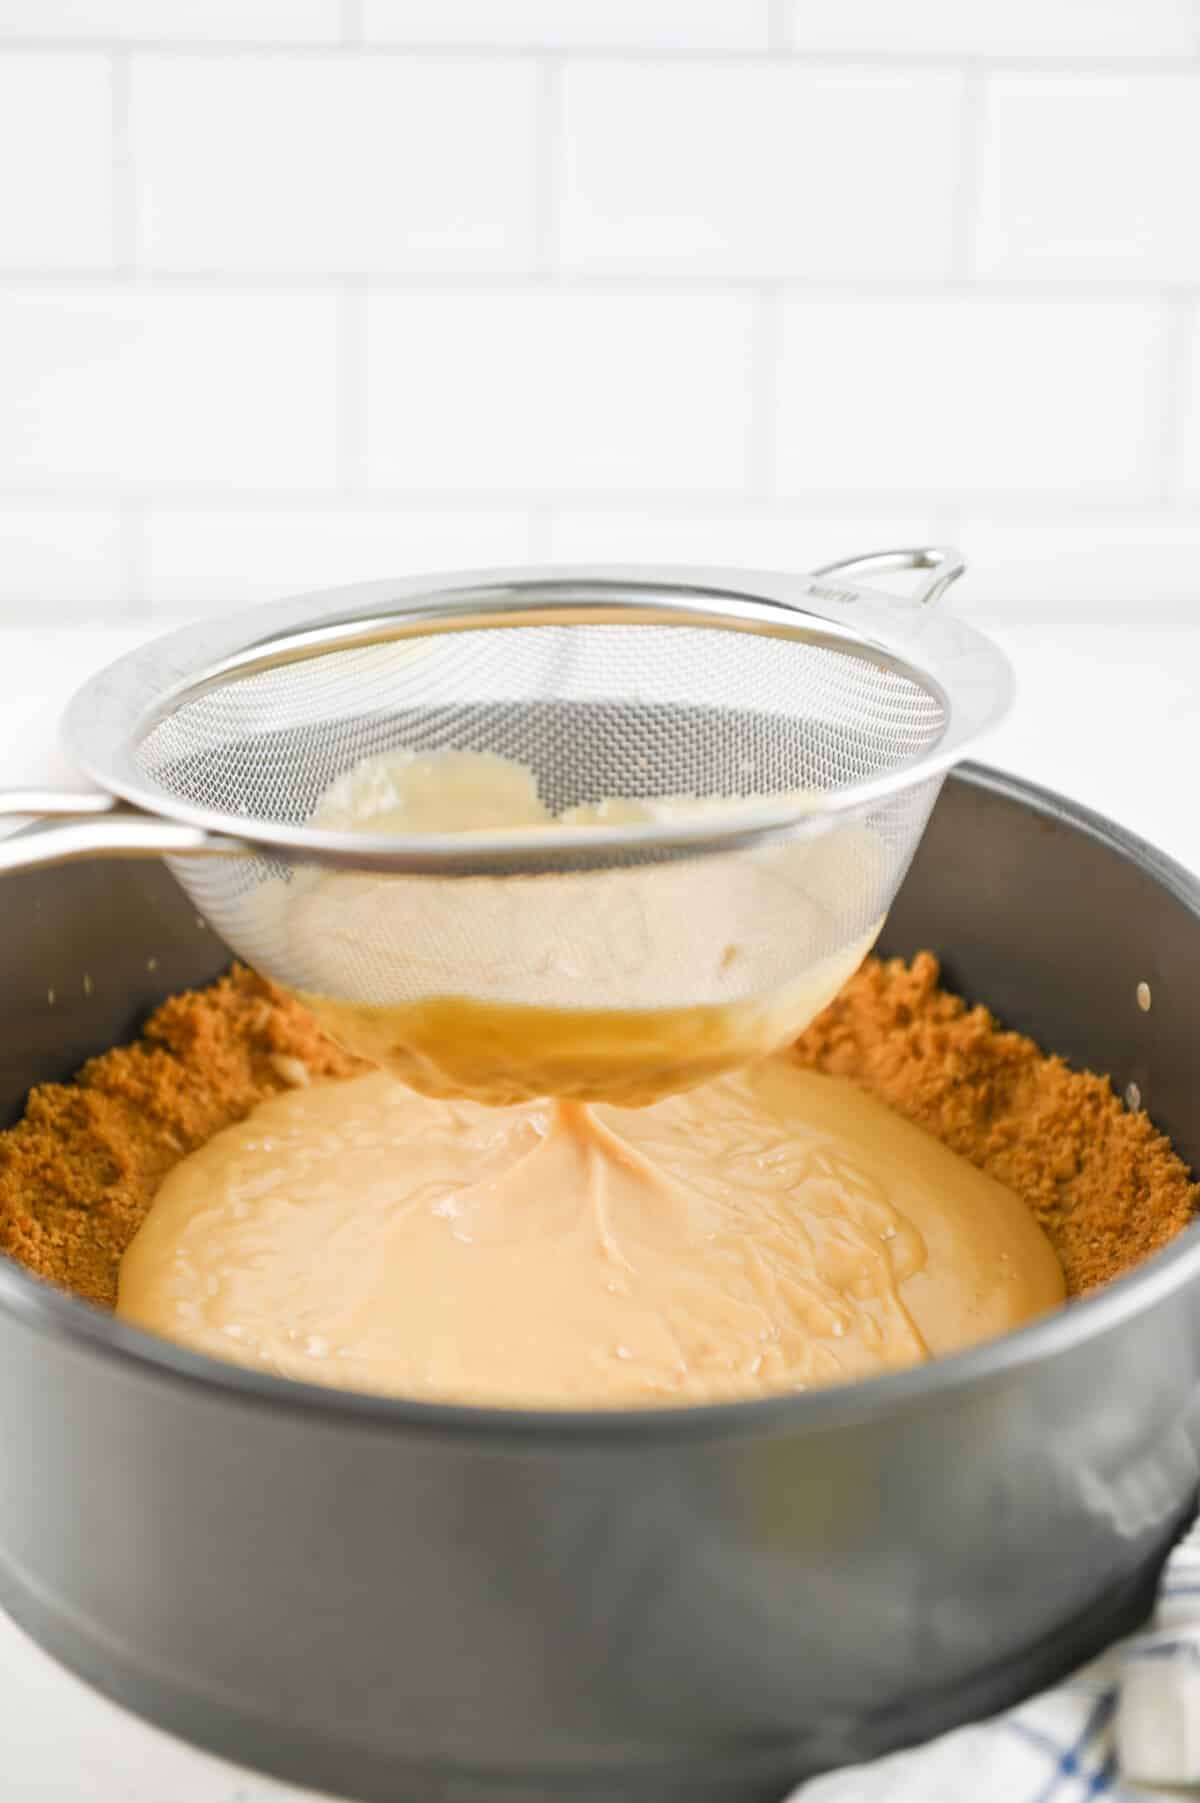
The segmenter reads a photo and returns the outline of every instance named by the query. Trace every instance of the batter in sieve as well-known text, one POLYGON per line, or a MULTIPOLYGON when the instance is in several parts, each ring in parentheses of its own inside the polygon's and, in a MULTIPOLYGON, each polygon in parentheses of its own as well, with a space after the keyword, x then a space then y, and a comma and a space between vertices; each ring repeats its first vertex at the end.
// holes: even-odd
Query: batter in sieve
MULTIPOLYGON (((803 1030, 857 968, 878 935, 892 865, 880 841, 858 822, 843 822, 821 838, 765 845, 718 858, 643 864, 590 873, 582 883, 568 874, 490 877, 390 877, 301 865, 286 880, 265 881, 250 900, 239 931, 247 953, 281 975, 338 1042, 428 1094, 505 1104, 550 1096, 636 1105, 694 1086, 777 1050, 803 1030)), ((722 823, 765 800, 687 796, 606 800, 551 813, 528 766, 494 754, 446 750, 426 757, 394 752, 366 759, 330 785, 308 823, 329 830, 413 834, 608 827, 710 816, 722 823)), ((774 796, 803 810, 806 796, 774 796)))

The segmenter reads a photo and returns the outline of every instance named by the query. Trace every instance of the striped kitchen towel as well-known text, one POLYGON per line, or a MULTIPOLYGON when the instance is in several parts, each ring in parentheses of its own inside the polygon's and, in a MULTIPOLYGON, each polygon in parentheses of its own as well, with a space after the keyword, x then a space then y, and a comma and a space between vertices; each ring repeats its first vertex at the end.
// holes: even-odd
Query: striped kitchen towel
POLYGON ((1200 1795, 1200 1523, 1193 1524, 1164 1567, 1154 1618, 1146 1631, 1122 1642, 1057 1687, 1001 1715, 881 1760, 827 1774, 800 1786, 787 1803, 1091 1803, 1092 1798, 1116 1803, 1181 1803, 1182 1798, 1200 1795))

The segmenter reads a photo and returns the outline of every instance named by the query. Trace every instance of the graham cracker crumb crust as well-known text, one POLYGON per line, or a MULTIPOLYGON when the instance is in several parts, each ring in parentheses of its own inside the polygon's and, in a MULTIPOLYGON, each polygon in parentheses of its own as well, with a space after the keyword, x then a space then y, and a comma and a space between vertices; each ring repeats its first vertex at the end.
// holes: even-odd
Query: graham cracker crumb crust
MULTIPOLYGON (((1062 1263, 1069 1295, 1083 1293, 1135 1265, 1179 1234, 1200 1204, 1200 1189, 1170 1145, 1144 1114, 1126 1111, 1105 1077, 1079 1072, 940 987, 937 959, 923 952, 910 963, 870 959, 796 1045, 794 1054, 804 1066, 851 1079, 1020 1195, 1041 1222, 1062 1263)), ((70 1083, 41 1085, 31 1092, 23 1120, 0 1136, 0 1249, 38 1275, 106 1308, 115 1303, 119 1262, 170 1167, 268 1097, 307 1079, 344 1077, 365 1067, 327 1038, 300 1005, 248 970, 237 966, 213 986, 169 998, 149 1020, 139 1040, 90 1060, 70 1083)))
POLYGON ((911 962, 869 960, 799 1041, 795 1053, 806 1066, 851 1079, 1018 1194, 1034 1212, 1061 1260, 1069 1296, 1085 1292, 1128 1270, 1175 1238, 1200 1206, 1200 1190, 1169 1142, 1145 1114, 1126 1110, 1107 1077, 1074 1070, 1024 1036, 1002 1028, 985 1006, 971 1006, 939 986, 939 961, 926 951, 911 962))

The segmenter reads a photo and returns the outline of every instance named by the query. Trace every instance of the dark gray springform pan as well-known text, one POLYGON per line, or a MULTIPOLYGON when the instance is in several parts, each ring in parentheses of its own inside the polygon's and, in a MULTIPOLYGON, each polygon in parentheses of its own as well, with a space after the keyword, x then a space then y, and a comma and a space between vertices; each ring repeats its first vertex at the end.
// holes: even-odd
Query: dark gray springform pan
MULTIPOLYGON (((683 1411, 590 1415, 484 1412, 343 1395, 219 1365, 123 1327, 0 1260, 0 1601, 38 1642, 119 1703, 208 1748, 302 1784, 373 1803, 774 1802, 798 1776, 877 1753, 1002 1707, 1090 1655, 1146 1609, 1163 1555, 1192 1507, 1200 1461, 1200 1243, 1195 1228, 1129 1278, 1014 1335, 912 1372, 805 1396, 683 1411)), ((886 930, 884 952, 938 951, 951 984, 1052 1048, 1129 1086, 1193 1166, 1200 1163, 1200 887, 1173 863, 1104 821, 1037 788, 968 766, 949 779, 886 930)), ((215 977, 228 959, 163 867, 108 861, 13 875, 0 887, 0 1114, 16 1119, 29 1088, 135 1032, 143 1013, 168 993, 215 977)))

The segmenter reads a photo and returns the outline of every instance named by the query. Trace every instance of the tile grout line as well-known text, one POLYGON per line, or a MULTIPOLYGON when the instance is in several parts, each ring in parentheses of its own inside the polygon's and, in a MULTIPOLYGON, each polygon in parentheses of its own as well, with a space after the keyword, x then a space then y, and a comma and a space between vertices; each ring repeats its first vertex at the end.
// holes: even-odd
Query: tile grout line
POLYGON ((136 200, 131 111, 131 57, 127 47, 116 46, 110 56, 111 101, 111 125, 112 239, 113 271, 117 281, 129 281, 136 266, 136 200))
POLYGON ((751 343, 751 402, 748 455, 749 496, 760 503, 770 498, 774 443, 775 409, 780 350, 780 323, 777 297, 765 292, 754 301, 751 343))
POLYGON ((779 54, 791 53, 794 49, 794 15, 791 0, 767 0, 767 31, 769 51, 779 54))
POLYGON ((1158 452, 1158 499, 1167 503, 1184 498, 1179 495, 1189 382, 1191 377, 1197 314, 1193 305, 1178 299, 1170 306, 1163 360, 1164 383, 1162 429, 1158 452))
POLYGON ((362 496, 365 484, 365 294, 350 283, 339 288, 337 369, 340 388, 338 400, 338 498, 362 496))
POLYGON ((119 526, 123 589, 123 615, 136 618, 146 617, 151 611, 146 585, 146 506, 142 500, 123 499, 119 507, 119 526))
POLYGON ((340 41, 343 48, 358 48, 364 43, 365 27, 363 12, 363 0, 340 0, 339 12, 340 28, 340 41))
MULTIPOLYGON (((1200 300, 1200 282, 1145 279, 1036 277, 1030 278, 823 275, 771 276, 747 274, 678 275, 669 271, 577 272, 553 270, 555 287, 600 298, 612 294, 653 298, 756 297, 767 293, 801 300, 841 299, 883 303, 895 299, 975 298, 1016 303, 1102 304, 1116 300, 1156 305, 1200 300)), ((539 269, 311 269, 262 270, 227 268, 154 269, 142 266, 129 269, 129 282, 147 293, 175 291, 284 294, 341 291, 348 285, 367 285, 389 292, 513 293, 546 291, 546 272, 539 269)), ((83 267, 56 269, 29 267, 0 268, 0 295, 40 288, 68 293, 83 289, 101 289, 114 278, 111 268, 83 267)))
POLYGON ((964 73, 957 143, 958 168, 952 206, 950 271, 958 281, 970 282, 980 195, 983 145, 987 103, 986 79, 975 69, 964 73))
POLYGON ((563 44, 501 42, 482 38, 474 42, 421 40, 407 42, 345 35, 359 30, 359 0, 343 0, 337 34, 314 39, 201 37, 174 39, 141 34, 118 37, 97 32, 68 37, 0 31, 0 51, 112 52, 116 48, 153 51, 157 55, 183 59, 214 54, 321 56, 352 46, 382 57, 468 61, 528 60, 545 54, 593 62, 640 61, 655 64, 766 64, 785 54, 789 64, 806 69, 943 71, 968 69, 1058 77, 1139 78, 1164 74, 1197 75, 1200 71, 1200 51, 1158 52, 1152 55, 1010 53, 969 51, 841 49, 797 46, 785 25, 786 45, 668 45, 631 42, 563 44))

